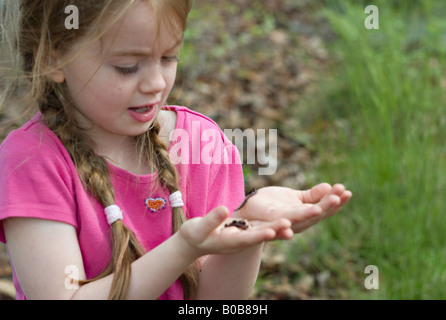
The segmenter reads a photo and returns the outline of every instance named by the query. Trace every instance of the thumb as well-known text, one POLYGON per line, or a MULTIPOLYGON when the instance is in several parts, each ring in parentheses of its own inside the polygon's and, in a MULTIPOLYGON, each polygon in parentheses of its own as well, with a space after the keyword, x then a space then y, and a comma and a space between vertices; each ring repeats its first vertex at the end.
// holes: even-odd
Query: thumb
POLYGON ((223 223, 229 216, 229 211, 225 206, 220 206, 212 210, 202 218, 196 219, 196 222, 194 223, 193 230, 190 231, 194 233, 194 239, 200 242, 205 240, 209 235, 213 231, 223 223))

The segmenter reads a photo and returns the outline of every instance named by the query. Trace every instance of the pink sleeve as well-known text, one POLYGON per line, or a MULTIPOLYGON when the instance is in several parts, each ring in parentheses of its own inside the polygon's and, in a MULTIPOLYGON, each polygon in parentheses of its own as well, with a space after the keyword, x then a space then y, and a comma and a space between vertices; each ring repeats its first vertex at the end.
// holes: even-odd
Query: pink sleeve
MULTIPOLYGON (((27 134, 26 131, 21 130, 11 133, 0 147, 0 241, 5 242, 5 238, 2 220, 12 217, 38 218, 63 222, 76 226, 77 222, 72 179, 72 170, 64 154, 57 148, 57 144, 49 145, 47 139, 31 134, 27 134)), ((42 131, 42 135, 47 134, 42 131)))

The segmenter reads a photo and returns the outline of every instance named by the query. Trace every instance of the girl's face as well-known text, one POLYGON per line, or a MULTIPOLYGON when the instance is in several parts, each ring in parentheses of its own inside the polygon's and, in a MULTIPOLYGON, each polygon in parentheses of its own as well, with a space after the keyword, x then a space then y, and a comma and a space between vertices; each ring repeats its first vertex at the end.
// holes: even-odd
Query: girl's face
POLYGON ((177 66, 177 56, 182 40, 182 34, 176 38, 173 33, 162 28, 159 34, 154 12, 150 5, 140 1, 115 25, 106 33, 102 40, 90 45, 72 60, 61 68, 62 78, 66 83, 70 95, 74 102, 75 116, 82 128, 87 128, 87 132, 96 143, 113 143, 117 137, 140 135, 149 129, 167 98, 175 82, 177 66))

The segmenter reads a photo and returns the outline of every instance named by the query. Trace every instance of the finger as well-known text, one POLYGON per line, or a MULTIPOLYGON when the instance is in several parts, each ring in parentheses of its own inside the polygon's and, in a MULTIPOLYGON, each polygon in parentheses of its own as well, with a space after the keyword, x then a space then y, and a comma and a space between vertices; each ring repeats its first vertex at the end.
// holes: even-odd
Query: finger
POLYGON ((322 183, 315 186, 308 190, 302 191, 300 193, 300 197, 303 203, 311 203, 313 204, 318 202, 328 193, 332 190, 332 186, 330 184, 326 183, 322 183))
POLYGON ((300 233, 308 229, 313 226, 319 222, 320 222, 320 219, 318 219, 314 218, 306 221, 300 224, 294 225, 292 229, 295 234, 300 233))
POLYGON ((259 228, 257 229, 264 228, 271 228, 277 230, 290 227, 291 223, 288 219, 284 218, 280 218, 272 221, 250 221, 251 226, 254 228, 259 228))
POLYGON ((308 204, 301 205, 297 205, 291 206, 284 211, 282 216, 291 222, 292 226, 291 228, 282 230, 277 232, 278 233, 277 237, 280 239, 290 239, 294 234, 302 231, 317 223, 324 218, 325 213, 318 205, 308 204))
POLYGON ((339 197, 339 203, 335 204, 331 207, 330 208, 326 208, 327 213, 327 216, 331 216, 335 213, 340 210, 341 207, 345 205, 346 202, 350 199, 352 195, 350 191, 346 190, 345 186, 341 184, 335 184, 332 189, 333 190, 329 193, 331 194, 339 197))
POLYGON ((337 194, 335 195, 341 196, 346 190, 345 186, 342 184, 335 184, 332 189, 331 192, 333 194, 337 194))
POLYGON ((290 230, 292 224, 289 219, 282 218, 280 219, 268 222, 260 221, 256 222, 255 220, 251 225, 253 226, 251 231, 260 232, 264 232, 265 236, 263 240, 265 241, 270 240, 278 236, 276 235, 278 234, 282 234, 282 233, 286 234, 286 230, 290 230))
POLYGON ((341 199, 341 203, 344 204, 346 203, 352 198, 353 194, 351 191, 347 190, 342 194, 341 199))
POLYGON ((246 247, 262 243, 262 242, 269 241, 275 238, 277 233, 274 229, 270 228, 263 227, 261 228, 253 228, 249 230, 227 230, 231 233, 229 241, 233 241, 237 243, 237 247, 246 247))
POLYGON ((311 226, 328 217, 332 209, 336 207, 340 203, 340 198, 335 195, 326 195, 319 203, 315 204, 310 204, 290 207, 287 211, 284 216, 292 222, 294 231, 301 231, 311 226))
POLYGON ((276 237, 275 239, 280 240, 289 240, 293 238, 295 233, 294 232, 291 228, 286 228, 288 229, 280 230, 281 231, 277 232, 276 237))
POLYGON ((234 251, 238 251, 243 248, 249 247, 263 242, 272 239, 276 236, 276 232, 272 229, 263 227, 257 228, 252 227, 246 230, 242 230, 235 227, 230 227, 221 229, 218 235, 219 238, 217 247, 221 247, 220 253, 230 252, 234 251))
POLYGON ((273 240, 279 238, 283 238, 288 239, 294 235, 291 229, 292 223, 288 219, 282 218, 272 221, 268 222, 258 221, 251 221, 252 228, 248 231, 257 233, 259 237, 258 240, 264 241, 268 241, 273 240))
POLYGON ((326 194, 322 196, 320 200, 316 203, 325 213, 326 214, 330 214, 332 211, 334 209, 341 205, 341 197, 345 191, 346 190, 344 185, 340 184, 335 184, 326 194))
POLYGON ((320 203, 322 208, 324 211, 332 209, 334 207, 339 205, 341 201, 339 196, 332 194, 330 194, 328 195, 322 199, 320 203))
POLYGON ((301 223, 309 219, 314 219, 312 218, 317 217, 323 213, 323 209, 319 206, 314 204, 294 204, 282 209, 281 213, 281 217, 289 220, 293 225, 301 223))
POLYGON ((323 197, 317 204, 313 205, 308 205, 305 210, 306 211, 294 215, 295 219, 290 219, 293 223, 293 231, 297 233, 301 232, 307 229, 316 224, 322 220, 326 219, 332 216, 342 208, 349 200, 352 196, 351 192, 345 189, 344 185, 338 184, 333 186, 332 190, 323 197))
POLYGON ((199 242, 204 241, 209 235, 212 232, 224 222, 229 216, 229 212, 227 208, 222 206, 223 207, 218 207, 212 210, 206 215, 202 218, 189 220, 194 223, 190 233, 193 233, 193 237, 199 242))
MULTIPOLYGON (((346 189, 344 185, 340 184, 336 184, 332 187, 327 183, 322 183, 304 192, 303 197, 304 203, 313 203, 315 204, 320 202, 325 199, 326 201, 329 196, 330 195, 335 195, 340 197, 346 189)), ((335 198, 330 198, 331 202, 334 201, 335 198)), ((328 203, 325 201, 326 205, 328 203)))
POLYGON ((340 204, 331 209, 331 210, 329 213, 329 217, 333 215, 339 211, 342 207, 344 207, 347 202, 351 199, 352 195, 353 194, 349 191, 347 190, 341 195, 340 196, 340 204))

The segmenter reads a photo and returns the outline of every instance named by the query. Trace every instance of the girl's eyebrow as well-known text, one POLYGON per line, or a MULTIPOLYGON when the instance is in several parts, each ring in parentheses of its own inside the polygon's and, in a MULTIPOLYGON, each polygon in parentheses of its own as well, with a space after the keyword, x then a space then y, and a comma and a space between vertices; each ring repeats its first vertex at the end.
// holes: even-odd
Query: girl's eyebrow
POLYGON ((151 52, 150 50, 132 49, 121 49, 123 50, 118 50, 111 52, 111 55, 114 56, 133 56, 137 57, 142 56, 149 56, 151 52))
MULTIPOLYGON (((143 49, 135 48, 136 49, 129 48, 131 49, 125 48, 127 49, 119 49, 111 52, 112 57, 113 56, 131 56, 138 57, 145 56, 143 57, 149 56, 152 52, 152 50, 143 49)), ((166 52, 173 50, 178 47, 182 44, 183 40, 181 39, 174 43, 171 47, 166 50, 166 52)))

